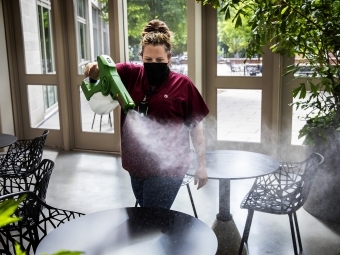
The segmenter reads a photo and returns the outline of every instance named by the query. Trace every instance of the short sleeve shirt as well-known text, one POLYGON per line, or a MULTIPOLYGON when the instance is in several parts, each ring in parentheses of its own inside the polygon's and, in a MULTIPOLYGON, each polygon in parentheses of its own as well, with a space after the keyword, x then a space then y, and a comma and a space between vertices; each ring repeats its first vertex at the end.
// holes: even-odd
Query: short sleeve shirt
POLYGON ((183 75, 171 71, 166 81, 157 89, 149 95, 150 87, 144 72, 143 66, 135 64, 125 63, 120 63, 116 65, 121 79, 126 88, 136 105, 135 111, 131 111, 127 114, 121 113, 121 144, 122 162, 123 168, 127 170, 132 175, 136 177, 163 176, 181 176, 185 174, 190 164, 190 130, 203 120, 209 111, 207 106, 199 92, 190 79, 183 75), (147 102, 147 115, 143 117, 138 112, 138 108, 143 102, 147 102))

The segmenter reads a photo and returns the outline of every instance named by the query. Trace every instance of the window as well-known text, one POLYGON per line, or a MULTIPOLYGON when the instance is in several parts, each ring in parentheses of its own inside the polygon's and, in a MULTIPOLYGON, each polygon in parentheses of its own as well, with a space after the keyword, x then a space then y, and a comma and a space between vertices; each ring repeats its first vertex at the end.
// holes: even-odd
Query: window
POLYGON ((88 55, 87 40, 87 28, 86 9, 85 0, 77 0, 77 23, 76 21, 77 27, 77 40, 78 62, 78 73, 81 74, 83 73, 84 67, 89 61, 88 55))
POLYGON ((258 56, 257 58, 249 59, 245 62, 246 58, 245 53, 246 46, 247 46, 250 33, 250 27, 243 26, 238 28, 236 31, 235 27, 235 23, 230 20, 225 20, 223 15, 219 13, 218 20, 218 29, 217 36, 218 34, 217 47, 217 76, 250 76, 254 77, 258 76, 262 76, 262 57, 258 56))
POLYGON ((55 74, 54 52, 52 32, 52 22, 50 1, 44 0, 28 1, 20 0, 21 14, 23 33, 25 57, 26 74, 55 74))
MULTIPOLYGON (((99 14, 99 10, 93 7, 92 8, 92 21, 93 39, 93 45, 94 57, 95 58, 99 55, 100 55, 101 50, 100 43, 100 29, 99 24, 100 26, 99 14)), ((96 59, 92 59, 94 60, 96 59)))
POLYGON ((53 41, 52 34, 51 17, 50 8, 47 8, 40 5, 38 5, 38 17, 40 37, 40 43, 41 59, 42 73, 45 74, 51 73, 55 73, 54 60, 53 41))

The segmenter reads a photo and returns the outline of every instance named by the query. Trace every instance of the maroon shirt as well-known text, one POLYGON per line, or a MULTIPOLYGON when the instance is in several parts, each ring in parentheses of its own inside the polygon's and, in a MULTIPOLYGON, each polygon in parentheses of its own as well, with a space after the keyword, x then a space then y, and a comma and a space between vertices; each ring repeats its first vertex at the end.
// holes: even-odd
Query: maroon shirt
POLYGON ((190 129, 196 126, 207 115, 209 111, 203 99, 197 89, 189 78, 183 75, 171 71, 165 83, 148 97, 146 95, 150 88, 147 79, 145 75, 143 66, 134 64, 120 63, 116 65, 121 79, 126 88, 136 105, 136 110, 145 97, 148 104, 148 110, 146 118, 133 111, 127 114, 121 113, 121 151, 123 168, 127 170, 130 174, 136 177, 163 176, 182 176, 187 172, 190 162, 190 146, 189 133, 190 129))

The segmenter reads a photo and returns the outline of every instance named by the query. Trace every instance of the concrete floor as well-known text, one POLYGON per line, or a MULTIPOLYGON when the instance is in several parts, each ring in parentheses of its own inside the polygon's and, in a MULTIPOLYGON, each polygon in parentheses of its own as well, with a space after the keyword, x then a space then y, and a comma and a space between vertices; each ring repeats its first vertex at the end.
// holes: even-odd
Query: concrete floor
MULTIPOLYGON (((47 203, 56 207, 87 213, 113 208, 134 206, 135 199, 131 189, 129 175, 121 166, 121 160, 119 155, 106 153, 77 151, 67 152, 50 148, 45 148, 43 157, 51 159, 56 162, 56 166, 52 174, 47 194, 47 203)), ((284 215, 274 215, 255 212, 248 242, 250 255, 259 255, 268 254, 283 255, 294 254, 290 232, 288 216, 284 215)), ((302 208, 297 213, 300 227, 300 231, 305 255, 340 255, 340 224, 333 224, 319 220, 311 215, 302 208)), ((208 184, 198 191, 192 182, 191 187, 199 219, 212 227, 218 209, 218 180, 209 180, 208 184)), ((247 212, 239 207, 241 201, 250 188, 254 180, 248 180, 231 181, 231 210, 238 230, 242 233, 244 228, 247 212)), ((193 215, 187 189, 182 187, 171 209, 193 215)))

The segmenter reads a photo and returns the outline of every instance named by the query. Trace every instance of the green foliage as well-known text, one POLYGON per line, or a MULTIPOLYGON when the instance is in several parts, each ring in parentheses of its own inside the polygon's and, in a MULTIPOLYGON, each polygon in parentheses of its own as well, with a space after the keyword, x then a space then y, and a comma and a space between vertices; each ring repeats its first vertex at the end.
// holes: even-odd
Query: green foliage
POLYGON ((0 228, 11 223, 12 223, 16 222, 20 220, 20 218, 15 216, 14 214, 18 206, 18 205, 24 198, 21 199, 17 201, 13 200, 5 200, 4 202, 0 203, 0 228))
POLYGON ((239 29, 235 29, 236 21, 234 21, 230 19, 225 20, 225 16, 222 14, 223 15, 219 15, 218 24, 218 35, 219 41, 225 44, 228 48, 228 52, 233 53, 233 55, 240 52, 244 52, 246 49, 251 34, 251 30, 249 26, 241 26, 237 28, 239 29))
MULTIPOLYGON (((73 251, 62 250, 60 251, 59 251, 53 254, 54 255, 80 255, 85 253, 83 252, 75 251, 71 252, 73 251)), ((44 254, 42 255, 46 255, 48 254, 44 254)))
MULTIPOLYGON (((306 137, 304 144, 314 144, 314 135, 324 138, 326 130, 340 130, 340 68, 339 64, 340 50, 340 0, 278 0, 195 0, 204 4, 210 4, 215 8, 219 8, 225 19, 235 21, 235 28, 238 29, 243 26, 251 26, 251 35, 246 49, 247 57, 250 58, 258 54, 263 54, 262 47, 267 45, 273 53, 285 54, 292 57, 299 56, 306 61, 311 68, 309 77, 297 77, 293 79, 301 79, 299 86, 292 90, 293 97, 299 99, 296 103, 290 104, 308 111, 307 115, 303 118, 307 123, 300 131, 299 137, 306 137)), ((297 62, 287 68, 285 75, 291 75, 299 72, 303 66, 302 62, 297 62)))
MULTIPOLYGON (((132 48, 136 49, 134 54, 138 54, 138 50, 142 31, 147 22, 153 19, 159 19, 165 22, 168 26, 170 30, 174 33, 173 47, 172 51, 175 56, 187 50, 187 36, 186 17, 187 19, 186 10, 186 0, 164 0, 160 1, 148 0, 127 0, 128 35, 129 44, 132 48)), ((108 22, 108 0, 99 0, 103 5, 101 12, 101 18, 107 22, 108 22)))
MULTIPOLYGON (((19 204, 24 200, 26 196, 21 196, 18 200, 10 199, 6 200, 1 203, 0 204, 0 228, 12 223, 16 222, 22 219, 20 218, 15 216, 15 212, 17 209, 19 204)), ((84 254, 84 252, 74 251, 70 251, 62 250, 52 254, 55 255, 79 255, 84 254)), ((16 243, 15 246, 15 254, 18 255, 26 255, 26 252, 21 249, 20 244, 16 243)))
POLYGON ((26 255, 26 252, 21 249, 20 244, 16 243, 15 246, 15 254, 18 255, 26 255))

